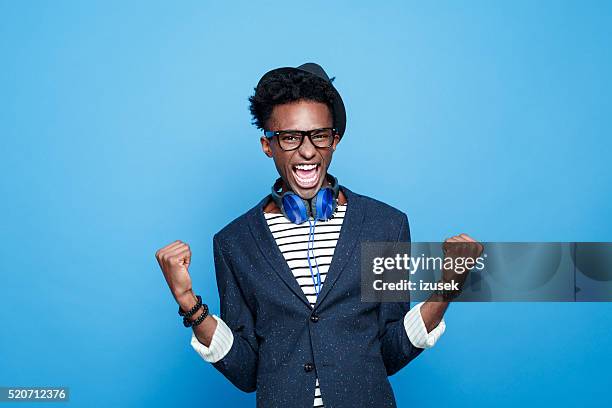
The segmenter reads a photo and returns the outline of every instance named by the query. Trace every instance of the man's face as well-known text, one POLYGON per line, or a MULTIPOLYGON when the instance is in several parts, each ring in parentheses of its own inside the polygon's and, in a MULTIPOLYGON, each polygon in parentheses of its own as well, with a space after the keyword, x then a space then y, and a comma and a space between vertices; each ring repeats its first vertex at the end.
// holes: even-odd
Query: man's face
MULTIPOLYGON (((279 145, 277 136, 270 139, 261 137, 262 148, 265 154, 273 159, 278 172, 287 184, 289 189, 304 199, 309 199, 315 196, 324 183, 327 172, 334 151, 340 138, 336 135, 332 146, 328 148, 318 148, 313 145, 308 137, 304 138, 302 144, 298 149, 290 151, 283 151, 279 145)), ((333 127, 333 120, 330 110, 326 104, 318 102, 304 100, 275 106, 265 130, 279 131, 284 130, 301 130, 306 131, 316 129, 333 127)))

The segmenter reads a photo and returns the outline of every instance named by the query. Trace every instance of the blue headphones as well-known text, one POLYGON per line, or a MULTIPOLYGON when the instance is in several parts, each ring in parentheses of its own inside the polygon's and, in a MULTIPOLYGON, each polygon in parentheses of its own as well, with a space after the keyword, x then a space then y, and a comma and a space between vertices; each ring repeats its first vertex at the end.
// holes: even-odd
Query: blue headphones
POLYGON ((273 200, 283 213, 291 222, 299 225, 307 221, 310 226, 309 230, 307 256, 308 263, 317 298, 317 300, 321 290, 321 276, 314 251, 315 237, 315 228, 317 220, 329 220, 333 215, 337 206, 337 201, 339 193, 339 185, 337 179, 328 173, 328 179, 331 185, 320 189, 312 199, 306 200, 291 191, 287 191, 282 194, 278 193, 282 183, 282 178, 280 178, 273 184, 271 196, 273 200), (310 221, 311 215, 315 222, 310 221), (315 268, 313 268, 312 260, 314 262, 315 268), (316 279, 315 276, 315 269, 316 267, 316 279))
POLYGON ((309 200, 305 200, 291 191, 287 191, 282 194, 278 193, 282 183, 282 178, 280 178, 273 184, 271 196, 273 200, 287 218, 292 222, 299 225, 308 220, 312 216, 315 220, 327 220, 332 217, 337 206, 337 202, 339 191, 339 185, 337 179, 328 173, 328 179, 332 185, 321 189, 317 192, 316 196, 309 200))

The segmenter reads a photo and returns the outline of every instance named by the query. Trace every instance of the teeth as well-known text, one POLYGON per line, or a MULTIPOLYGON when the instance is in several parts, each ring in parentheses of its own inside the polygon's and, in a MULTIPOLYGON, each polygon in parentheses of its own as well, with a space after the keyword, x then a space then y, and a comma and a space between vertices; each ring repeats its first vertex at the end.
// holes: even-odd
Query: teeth
POLYGON ((315 164, 300 164, 295 166, 296 169, 305 170, 312 170, 316 168, 318 166, 315 164))
POLYGON ((316 176, 311 178, 302 178, 296 175, 296 177, 300 182, 305 183, 309 183, 314 182, 317 178, 316 176))
POLYGON ((319 164, 299 164, 293 167, 296 170, 312 172, 314 176, 305 178, 300 176, 299 172, 295 171, 294 175, 299 183, 303 185, 311 185, 315 183, 318 179, 318 173, 319 172, 315 171, 319 164))

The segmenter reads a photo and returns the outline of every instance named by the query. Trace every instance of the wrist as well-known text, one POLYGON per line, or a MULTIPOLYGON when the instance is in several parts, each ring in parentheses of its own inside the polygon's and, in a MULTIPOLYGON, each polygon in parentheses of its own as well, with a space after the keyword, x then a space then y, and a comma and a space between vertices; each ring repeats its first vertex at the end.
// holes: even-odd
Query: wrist
POLYGON ((197 303, 198 301, 195 295, 192 290, 188 290, 190 291, 185 292, 180 295, 175 297, 175 299, 180 307, 183 311, 188 311, 192 309, 197 303))
POLYGON ((435 305, 437 306, 435 307, 446 307, 453 300, 449 298, 448 294, 444 294, 444 292, 442 291, 434 291, 426 301, 423 305, 428 304, 428 306, 435 305))

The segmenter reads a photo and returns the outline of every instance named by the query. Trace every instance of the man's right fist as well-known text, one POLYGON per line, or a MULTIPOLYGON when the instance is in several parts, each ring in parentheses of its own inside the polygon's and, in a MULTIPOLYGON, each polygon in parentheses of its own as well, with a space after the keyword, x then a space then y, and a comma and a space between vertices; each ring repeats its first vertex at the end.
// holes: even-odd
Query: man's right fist
POLYGON ((191 259, 191 252, 189 246, 183 242, 178 240, 158 250, 155 255, 169 287, 176 300, 192 291, 192 284, 188 269, 191 259))

